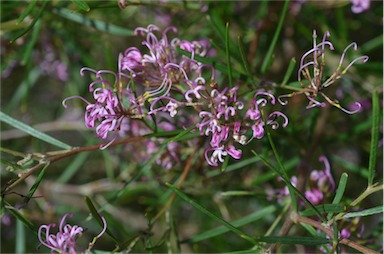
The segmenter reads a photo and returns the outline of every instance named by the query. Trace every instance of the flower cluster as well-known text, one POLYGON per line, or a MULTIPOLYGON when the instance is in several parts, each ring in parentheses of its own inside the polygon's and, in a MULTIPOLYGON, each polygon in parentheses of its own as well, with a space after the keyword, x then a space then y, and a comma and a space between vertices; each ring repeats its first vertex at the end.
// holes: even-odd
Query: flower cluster
MULTIPOLYGON (((328 160, 325 156, 320 156, 319 161, 323 162, 325 167, 323 170, 314 170, 311 172, 309 180, 305 190, 304 195, 313 205, 317 205, 322 203, 327 194, 332 193, 336 188, 334 180, 331 174, 330 164, 328 160)), ((283 189, 279 189, 268 192, 268 198, 271 199, 276 197, 281 200, 289 195, 289 191, 287 186, 283 189)), ((292 176, 291 181, 292 185, 296 187, 297 181, 297 176, 292 176)))
MULTIPOLYGON (((96 134, 101 139, 110 139, 109 143, 102 146, 103 149, 113 142, 122 129, 133 129, 126 126, 122 126, 123 122, 129 124, 125 119, 153 120, 152 116, 156 116, 156 126, 162 126, 162 121, 176 126, 180 116, 179 111, 187 108, 192 110, 192 115, 196 120, 195 124, 201 135, 210 137, 210 147, 206 149, 205 156, 209 165, 215 166, 224 161, 224 157, 228 155, 235 159, 239 159, 242 154, 241 149, 235 147, 235 144, 246 145, 254 138, 259 139, 263 137, 265 125, 271 125, 275 130, 279 125, 276 120, 280 115, 284 120, 283 127, 287 127, 288 119, 284 114, 277 111, 265 116, 261 110, 269 101, 262 96, 269 98, 272 105, 276 103, 274 96, 264 91, 257 92, 248 108, 236 97, 239 87, 219 89, 215 79, 215 69, 210 65, 195 60, 195 56, 205 56, 208 50, 207 41, 187 41, 176 38, 169 39, 168 34, 177 32, 176 28, 169 27, 162 31, 156 26, 150 25, 146 28, 137 28, 134 33, 145 38, 142 43, 148 51, 144 53, 135 47, 128 48, 124 53, 119 55, 118 68, 118 73, 106 70, 97 71, 86 67, 81 70, 81 76, 86 71, 93 73, 97 79, 89 85, 89 91, 93 94, 94 104, 79 96, 69 97, 62 102, 65 107, 68 99, 79 98, 86 102, 85 123, 88 128, 96 128, 96 134), (107 74, 113 77, 114 81, 113 85, 108 81, 107 74), (180 54, 180 50, 191 54, 180 54), (114 133, 113 138, 109 137, 109 133, 114 133)), ((172 165, 169 159, 166 163, 158 163, 168 168, 172 165)))
POLYGON ((206 99, 210 102, 207 105, 207 110, 200 111, 199 115, 201 122, 196 125, 202 135, 211 136, 210 148, 206 149, 205 156, 208 163, 212 166, 218 166, 218 162, 224 162, 224 157, 228 155, 235 159, 240 159, 242 155, 242 150, 235 147, 234 143, 245 145, 255 138, 260 140, 264 135, 264 128, 265 124, 270 125, 275 129, 279 126, 275 116, 281 116, 284 120, 283 127, 287 127, 288 119, 283 113, 277 111, 268 115, 266 121, 262 118, 261 108, 267 104, 267 99, 263 98, 259 98, 259 96, 268 96, 271 100, 271 104, 275 104, 275 99, 273 95, 265 92, 257 92, 246 112, 242 116, 242 111, 245 107, 243 102, 237 99, 238 86, 228 90, 227 87, 221 91, 213 88, 209 95, 206 99))
POLYGON ((301 59, 298 74, 298 79, 303 89, 302 91, 279 96, 279 102, 283 105, 287 104, 285 98, 300 94, 305 94, 309 101, 307 108, 320 107, 325 107, 327 103, 318 101, 318 96, 320 95, 331 105, 340 109, 346 113, 351 114, 358 112, 361 108, 361 104, 359 102, 355 102, 355 106, 353 110, 347 110, 340 105, 338 101, 330 99, 324 92, 325 89, 343 76, 355 62, 360 61, 364 63, 368 60, 368 56, 360 56, 351 61, 347 66, 343 67, 343 63, 345 58, 346 53, 352 46, 355 51, 357 50, 357 43, 353 42, 345 48, 342 54, 336 71, 328 78, 324 78, 326 65, 325 58, 325 50, 327 46, 330 50, 334 50, 333 44, 326 39, 331 35, 328 31, 324 33, 321 43, 317 43, 317 34, 315 30, 313 33, 313 48, 304 53, 301 59))
MULTIPOLYGON (((55 234, 50 233, 51 228, 55 227, 55 224, 41 225, 38 231, 38 237, 41 244, 49 248, 53 252, 63 253, 70 254, 74 254, 78 253, 76 241, 78 237, 80 237, 84 230, 81 226, 65 224, 65 221, 68 216, 73 217, 73 213, 66 213, 62 218, 59 225, 59 231, 55 234)), ((101 216, 103 224, 103 229, 94 239, 89 245, 87 252, 92 248, 95 241, 99 238, 105 233, 107 226, 105 219, 101 216)))

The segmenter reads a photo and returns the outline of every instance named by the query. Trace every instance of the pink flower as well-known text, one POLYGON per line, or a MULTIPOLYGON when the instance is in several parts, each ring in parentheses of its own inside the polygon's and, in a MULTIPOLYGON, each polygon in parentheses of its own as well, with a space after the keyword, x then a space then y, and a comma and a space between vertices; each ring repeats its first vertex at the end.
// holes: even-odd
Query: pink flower
MULTIPOLYGON (((82 227, 75 225, 64 224, 66 219, 68 216, 73 217, 73 213, 66 213, 62 218, 59 225, 59 231, 55 234, 50 234, 50 229, 56 226, 55 224, 43 225, 39 226, 38 235, 39 240, 42 244, 50 249, 59 253, 75 254, 80 252, 77 249, 76 242, 77 238, 81 236, 81 235, 84 230, 82 227)), ((101 217, 103 224, 103 230, 94 238, 96 239, 100 238, 106 230, 107 226, 105 219, 101 217)), ((91 244, 88 250, 92 248, 91 244)))

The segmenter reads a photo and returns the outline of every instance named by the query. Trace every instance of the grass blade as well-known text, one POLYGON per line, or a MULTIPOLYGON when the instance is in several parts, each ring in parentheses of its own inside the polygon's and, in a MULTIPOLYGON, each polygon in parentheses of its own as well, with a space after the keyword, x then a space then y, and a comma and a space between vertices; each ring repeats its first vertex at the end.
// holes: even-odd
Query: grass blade
POLYGON ((377 206, 377 207, 366 209, 362 211, 355 212, 351 212, 344 215, 343 218, 348 218, 359 217, 372 215, 376 214, 383 213, 383 206, 377 206))
POLYGON ((372 106, 373 110, 372 115, 373 115, 372 120, 372 133, 371 140, 370 155, 369 159, 368 176, 368 186, 372 186, 375 174, 375 170, 377 157, 377 152, 379 135, 380 119, 379 97, 377 92, 375 91, 372 96, 372 106))
POLYGON ((174 191, 177 195, 200 211, 208 216, 212 219, 220 223, 233 232, 242 238, 256 245, 258 243, 254 238, 242 231, 238 229, 238 228, 219 217, 212 213, 202 206, 190 198, 179 190, 174 186, 168 183, 166 183, 167 186, 174 191))
POLYGON ((0 112, 0 121, 4 122, 34 137, 53 145, 67 150, 71 149, 72 147, 52 137, 33 128, 13 118, 2 112, 0 112))
POLYGON ((270 65, 273 53, 275 47, 280 33, 283 25, 286 14, 287 13, 290 0, 286 0, 283 8, 282 13, 280 16, 280 19, 273 38, 271 43, 269 47, 266 55, 262 64, 261 71, 262 75, 263 74, 266 72, 270 65))
MULTIPOLYGON (((263 218, 268 215, 272 213, 276 210, 276 206, 268 206, 261 210, 255 212, 240 219, 233 222, 232 221, 232 225, 236 227, 240 227, 256 221, 263 218)), ((209 230, 194 236, 192 238, 188 239, 182 241, 182 243, 194 243, 214 237, 225 233, 229 231, 228 227, 223 226, 219 226, 219 227, 209 230)))

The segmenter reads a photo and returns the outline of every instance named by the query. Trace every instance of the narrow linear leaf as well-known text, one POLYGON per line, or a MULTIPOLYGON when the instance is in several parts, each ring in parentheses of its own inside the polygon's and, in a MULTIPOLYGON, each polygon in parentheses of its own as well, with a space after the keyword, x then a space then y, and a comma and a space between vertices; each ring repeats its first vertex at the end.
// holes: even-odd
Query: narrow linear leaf
POLYGON ((362 211, 357 212, 353 212, 345 214, 343 217, 344 218, 349 218, 356 217, 367 216, 376 214, 383 213, 383 206, 377 206, 377 207, 366 209, 362 211))
POLYGON ((296 62, 295 58, 292 58, 290 61, 289 65, 285 74, 283 80, 281 84, 281 86, 285 86, 291 76, 292 73, 296 64, 296 62))
POLYGON ((68 150, 72 148, 72 147, 50 136, 31 127, 13 118, 2 112, 0 112, 0 121, 4 122, 34 137, 60 148, 68 150))
POLYGON ((371 186, 373 183, 375 172, 377 156, 377 152, 379 136, 380 118, 379 97, 377 92, 375 91, 372 96, 372 132, 371 140, 370 155, 369 159, 368 176, 368 186, 371 186))
POLYGON ((262 64, 261 71, 262 75, 263 74, 266 72, 270 65, 272 58, 273 52, 275 47, 282 28, 288 8, 290 0, 286 0, 284 5, 283 8, 277 28, 276 28, 274 36, 266 54, 266 55, 262 64))
POLYGON ((131 36, 135 34, 132 30, 105 22, 103 21, 91 19, 83 15, 71 12, 70 10, 63 8, 59 8, 61 9, 56 9, 56 13, 61 16, 67 19, 87 26, 92 27, 100 31, 122 36, 131 36))
MULTIPOLYGON (((261 219, 265 217, 276 211, 276 207, 274 206, 268 206, 268 207, 253 213, 233 222, 232 221, 232 225, 236 227, 240 227, 251 223, 261 219)), ((210 238, 218 236, 225 233, 229 231, 228 227, 223 226, 222 226, 215 228, 196 235, 189 239, 183 240, 182 243, 195 243, 204 240, 210 239, 210 238)))
POLYGON ((312 208, 316 213, 316 214, 322 221, 326 221, 326 219, 324 217, 308 199, 297 189, 293 186, 289 179, 286 178, 284 174, 281 173, 279 169, 275 168, 271 163, 262 156, 258 154, 253 150, 250 151, 256 156, 260 158, 264 163, 267 166, 282 178, 283 182, 287 185, 290 191, 292 190, 293 191, 303 200, 305 204, 312 208))
MULTIPOLYGON (((335 213, 336 211, 336 213, 345 211, 345 206, 344 206, 340 204, 325 204, 321 205, 315 206, 318 212, 325 213, 331 213, 329 212, 335 213)), ((312 216, 317 214, 317 212, 312 208, 308 208, 310 209, 307 209, 302 212, 301 211, 301 216, 312 216)))
POLYGON ((31 13, 35 6, 37 2, 37 0, 33 0, 31 1, 30 1, 27 7, 20 15, 16 22, 17 25, 21 23, 25 18, 26 17, 31 13))
POLYGON ((244 47, 243 45, 241 36, 238 36, 238 40, 239 50, 242 61, 243 65, 242 63, 243 68, 249 79, 253 84, 255 82, 252 74, 250 70, 249 64, 245 54, 244 47))
POLYGON ((221 172, 225 172, 226 168, 227 169, 229 161, 230 156, 226 156, 223 163, 221 167, 221 172))
POLYGON ((44 176, 47 168, 48 168, 49 164, 46 164, 41 170, 39 174, 36 179, 35 183, 32 186, 28 193, 24 199, 24 203, 27 204, 33 196, 36 190, 40 184, 43 179, 44 176))
MULTIPOLYGON (((343 196, 346 186, 348 178, 348 174, 344 173, 343 173, 340 178, 340 179, 336 193, 336 194, 332 202, 332 204, 339 204, 343 196)), ((327 219, 328 220, 330 220, 332 218, 333 214, 332 212, 328 214, 327 219)))
MULTIPOLYGON (((85 196, 84 199, 88 207, 93 218, 97 221, 99 225, 103 228, 103 222, 101 218, 101 216, 97 211, 97 210, 94 205, 91 199, 87 196, 85 196)), ((118 241, 116 237, 112 234, 108 228, 107 227, 106 232, 117 244, 118 242, 118 241)))
POLYGON ((227 21, 226 26, 225 37, 226 55, 227 64, 229 80, 229 87, 232 88, 233 86, 232 69, 231 60, 229 44, 229 39, 230 41, 229 34, 229 24, 227 21))
POLYGON ((50 1, 43 1, 42 7, 40 9, 38 13, 30 25, 24 30, 11 40, 10 43, 12 43, 16 41, 19 38, 26 34, 33 28, 36 23, 40 18, 41 14, 42 16, 43 11, 47 5, 50 1))
POLYGON ((81 0, 72 0, 70 1, 77 5, 80 9, 85 11, 88 12, 90 11, 90 7, 89 6, 85 1, 81 0))
POLYGON ((284 175, 283 179, 287 182, 290 196, 292 201, 292 206, 295 211, 297 211, 298 207, 298 201, 295 195, 294 194, 294 189, 298 190, 291 184, 291 183, 285 167, 275 146, 273 141, 269 130, 267 130, 267 136, 271 147, 273 151, 275 157, 277 161, 280 168, 280 173, 284 175))
POLYGON ((32 33, 31 38, 28 42, 26 46, 25 51, 23 55, 21 63, 24 65, 27 63, 30 58, 33 49, 38 37, 40 31, 41 25, 41 20, 38 20, 33 28, 33 32, 32 33))
POLYGON ((269 243, 293 244, 308 245, 320 245, 329 243, 333 242, 330 239, 318 237, 303 237, 283 236, 269 236, 267 237, 262 237, 258 238, 259 241, 269 243))
POLYGON ((26 247, 26 240, 25 227, 21 221, 17 219, 16 224, 16 234, 15 249, 15 253, 21 254, 25 253, 26 247))
POLYGON ((17 219, 22 222, 25 226, 36 234, 37 234, 36 230, 32 222, 31 222, 20 213, 15 207, 11 206, 8 202, 4 201, 6 205, 5 206, 6 209, 17 219))
POLYGON ((174 186, 172 184, 166 183, 166 185, 174 191, 177 195, 200 211, 208 216, 212 219, 220 223, 233 232, 242 238, 254 244, 258 243, 254 238, 242 231, 238 229, 238 228, 219 217, 212 213, 202 206, 190 198, 179 190, 174 186))

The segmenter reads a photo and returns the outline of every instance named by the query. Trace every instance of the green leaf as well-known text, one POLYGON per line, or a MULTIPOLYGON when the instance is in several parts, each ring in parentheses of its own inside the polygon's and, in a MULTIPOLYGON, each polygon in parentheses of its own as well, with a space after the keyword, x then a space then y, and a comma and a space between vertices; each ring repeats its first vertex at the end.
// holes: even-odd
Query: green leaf
POLYGON ((373 110, 372 115, 373 115, 372 120, 372 133, 371 140, 370 155, 369 159, 368 176, 368 186, 371 186, 373 183, 375 172, 377 156, 377 152, 379 136, 380 121, 380 117, 379 98, 378 93, 375 91, 372 96, 372 106, 373 110))
POLYGON ((255 81, 251 72, 250 69, 249 63, 245 54, 244 47, 242 41, 242 39, 239 35, 238 40, 238 42, 239 50, 242 62, 242 65, 244 70, 247 75, 249 80, 253 83, 255 83, 255 81))
POLYGON ((36 23, 40 18, 41 14, 42 16, 43 11, 47 5, 50 1, 43 1, 42 7, 40 9, 38 13, 34 19, 28 27, 11 40, 10 43, 12 43, 16 41, 19 38, 26 34, 33 28, 36 23))
POLYGON ((29 126, 13 118, 2 112, 0 112, 0 121, 4 122, 34 137, 53 145, 67 150, 71 149, 72 147, 56 139, 29 126))
POLYGON ((320 245, 329 243, 333 242, 329 239, 320 237, 303 237, 283 236, 269 236, 267 237, 262 237, 258 238, 259 241, 269 243, 276 243, 287 244, 294 245, 292 244, 307 245, 320 245))
POLYGON ((36 230, 32 222, 31 222, 20 213, 16 208, 12 206, 7 202, 4 199, 3 201, 5 204, 5 209, 6 209, 18 220, 22 222, 25 226, 36 234, 37 234, 36 230))
POLYGON ((207 216, 223 225, 229 230, 233 232, 242 238, 256 245, 258 243, 254 238, 242 231, 238 229, 238 228, 219 217, 209 211, 204 207, 199 204, 195 201, 190 198, 179 190, 174 186, 168 183, 165 184, 176 193, 181 198, 189 203, 201 212, 207 215, 207 216))
POLYGON ((383 206, 377 206, 377 207, 366 209, 362 211, 356 212, 351 212, 344 215, 343 218, 348 218, 359 217, 372 215, 376 214, 383 213, 383 206))
POLYGON ((266 55, 262 64, 261 71, 262 74, 264 74, 270 66, 274 49, 276 45, 278 38, 282 28, 286 14, 287 13, 290 0, 286 0, 283 8, 282 13, 280 16, 280 19, 276 29, 275 32, 274 36, 271 43, 269 47, 266 55))
POLYGON ((37 0, 34 0, 30 1, 27 7, 20 15, 16 22, 16 24, 20 24, 25 18, 26 17, 31 13, 37 2, 37 0))
MULTIPOLYGON (((236 227, 240 227, 251 223, 261 219, 271 214, 276 211, 276 207, 274 206, 269 206, 264 208, 246 216, 238 220, 232 222, 231 224, 236 227)), ((221 226, 204 232, 194 236, 191 238, 182 241, 182 243, 194 243, 214 237, 218 236, 225 233, 231 230, 224 226, 221 226)))
POLYGON ((225 37, 226 55, 227 64, 229 80, 229 88, 232 88, 233 86, 232 69, 231 60, 229 44, 229 39, 230 41, 229 34, 229 24, 227 21, 226 26, 225 37))
POLYGON ((67 19, 87 26, 92 27, 100 31, 122 36, 132 36, 135 34, 132 30, 122 27, 111 24, 110 23, 98 20, 90 19, 83 15, 71 12, 70 10, 64 8, 60 8, 55 10, 57 14, 67 19))
POLYGON ((72 0, 70 1, 77 5, 80 9, 85 11, 88 12, 90 11, 90 7, 89 6, 85 1, 81 0, 72 0))
POLYGON ((26 239, 25 228, 23 224, 20 220, 17 220, 16 223, 16 230, 15 253, 16 253, 20 254, 25 253, 26 245, 26 239))
MULTIPOLYGON (((100 215, 97 210, 93 204, 92 200, 87 196, 85 196, 84 199, 89 209, 92 216, 98 223, 102 228, 104 227, 103 222, 100 215)), ((108 228, 107 227, 106 232, 117 244, 118 242, 118 241, 116 237, 112 234, 108 228)))
POLYGON ((225 172, 226 168, 227 169, 230 157, 231 156, 226 156, 223 163, 221 167, 221 172, 225 172))
POLYGON ((292 73, 296 64, 296 62, 295 58, 292 58, 290 61, 289 65, 285 74, 283 80, 281 84, 281 86, 285 86, 291 76, 292 73))
MULTIPOLYGON (((332 204, 336 204, 340 203, 341 200, 343 196, 346 186, 348 178, 348 174, 344 173, 343 173, 340 178, 339 184, 337 189, 336 194, 332 202, 332 204)), ((333 214, 333 212, 332 212, 328 214, 327 219, 329 220, 332 218, 333 214)))
MULTIPOLYGON (((337 213, 345 211, 345 206, 344 206, 340 204, 325 204, 321 205, 315 206, 316 210, 321 213, 331 213, 329 212, 335 213, 335 212, 337 213)), ((308 208, 310 209, 307 209, 302 212, 301 211, 301 216, 305 216, 303 217, 317 215, 317 212, 312 208, 308 208)))
POLYGON ((46 164, 41 170, 39 174, 36 179, 35 183, 32 186, 28 193, 24 199, 24 202, 26 205, 33 196, 36 190, 43 179, 45 173, 47 168, 48 168, 49 164, 46 164))
POLYGON ((258 154, 253 150, 251 150, 252 153, 262 159, 262 160, 266 166, 267 166, 282 178, 283 182, 287 185, 290 191, 292 190, 293 191, 303 200, 305 204, 312 208, 316 213, 317 216, 323 221, 327 220, 324 217, 315 207, 298 189, 294 187, 290 181, 284 174, 280 172, 280 170, 276 168, 267 160, 262 156, 258 154))
POLYGON ((41 20, 38 20, 33 28, 32 34, 30 40, 28 40, 22 59, 21 63, 24 65, 26 64, 31 57, 32 51, 36 42, 40 31, 41 25, 41 20))

